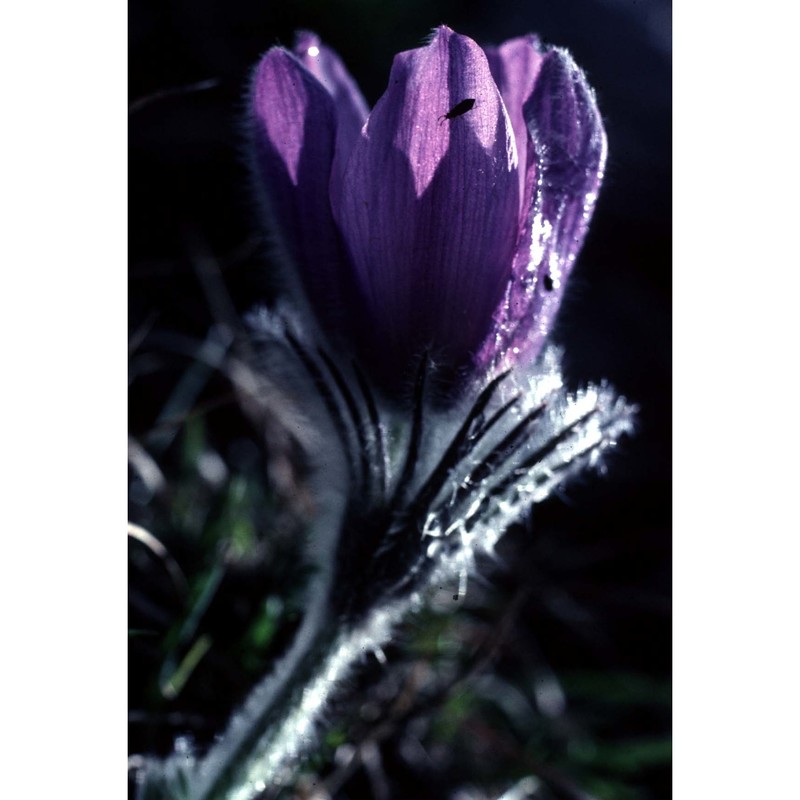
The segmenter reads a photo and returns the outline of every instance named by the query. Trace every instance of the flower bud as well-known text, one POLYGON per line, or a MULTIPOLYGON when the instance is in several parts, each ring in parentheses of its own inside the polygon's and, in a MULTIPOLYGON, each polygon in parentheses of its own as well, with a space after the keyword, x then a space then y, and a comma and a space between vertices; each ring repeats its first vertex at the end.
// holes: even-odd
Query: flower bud
POLYGON ((273 47, 256 69, 250 103, 257 178, 266 191, 308 299, 327 333, 340 341, 349 339, 374 380, 391 394, 405 384, 415 360, 426 351, 451 394, 464 382, 536 357, 552 327, 566 281, 584 238, 602 176, 606 147, 601 118, 583 74, 564 50, 542 48, 535 36, 521 37, 487 50, 442 25, 425 46, 395 55, 387 89, 370 114, 357 87, 334 52, 309 33, 300 33, 294 52, 273 47))

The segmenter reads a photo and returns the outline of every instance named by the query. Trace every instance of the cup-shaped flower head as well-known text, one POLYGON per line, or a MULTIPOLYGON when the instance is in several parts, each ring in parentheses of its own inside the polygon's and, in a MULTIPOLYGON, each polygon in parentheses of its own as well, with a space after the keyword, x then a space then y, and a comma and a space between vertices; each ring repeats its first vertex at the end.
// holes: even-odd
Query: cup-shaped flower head
POLYGON ((403 384, 415 359, 425 350, 452 386, 478 372, 484 374, 536 356, 552 326, 568 275, 584 237, 599 187, 605 156, 605 136, 593 93, 580 70, 564 50, 543 48, 533 35, 485 49, 446 27, 439 27, 425 46, 395 55, 387 89, 371 112, 337 55, 311 34, 300 34, 293 52, 277 47, 267 52, 255 72, 250 106, 258 181, 264 186, 310 302, 328 333, 350 337, 378 383, 391 390, 403 384))

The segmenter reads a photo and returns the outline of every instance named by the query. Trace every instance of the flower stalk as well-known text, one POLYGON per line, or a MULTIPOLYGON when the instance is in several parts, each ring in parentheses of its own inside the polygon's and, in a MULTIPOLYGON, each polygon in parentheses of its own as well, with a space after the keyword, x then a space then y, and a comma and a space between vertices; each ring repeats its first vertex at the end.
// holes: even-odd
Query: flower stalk
MULTIPOLYGON (((199 761, 177 752, 163 766, 153 763, 143 777, 139 800, 255 800, 288 785, 304 759, 318 744, 327 705, 370 653, 382 660, 382 649, 390 640, 395 626, 424 603, 433 586, 456 585, 461 596, 481 554, 490 556, 505 531, 571 477, 587 467, 601 468, 604 454, 615 446, 619 437, 632 431, 635 409, 604 386, 590 386, 574 395, 564 390, 558 350, 550 349, 529 370, 500 375, 476 387, 457 410, 436 410, 425 399, 427 360, 420 363, 411 417, 390 407, 378 409, 367 385, 361 404, 347 387, 352 416, 341 410, 349 404, 333 380, 322 373, 323 358, 311 359, 309 346, 277 316, 264 310, 251 319, 256 343, 278 347, 287 359, 306 360, 307 392, 316 376, 320 413, 330 417, 331 407, 340 409, 335 445, 359 441, 365 450, 351 453, 350 484, 343 505, 319 521, 311 537, 317 570, 308 588, 306 617, 291 649, 274 670, 253 692, 208 754, 199 761), (373 431, 395 431, 385 444, 394 457, 378 466, 374 461, 385 456, 370 437, 357 438, 352 428, 368 428, 370 415, 383 413, 389 425, 379 415, 373 431), (355 492, 364 476, 386 472, 387 491, 355 492)), ((338 376, 348 388, 358 379, 342 370, 338 376)))

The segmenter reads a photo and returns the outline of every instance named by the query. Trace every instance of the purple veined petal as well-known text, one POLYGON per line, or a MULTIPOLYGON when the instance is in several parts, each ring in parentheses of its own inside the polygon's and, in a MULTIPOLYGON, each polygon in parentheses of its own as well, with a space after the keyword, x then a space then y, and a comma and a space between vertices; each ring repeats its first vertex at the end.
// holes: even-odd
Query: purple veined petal
POLYGON ((249 111, 255 158, 254 168, 257 182, 277 220, 286 245, 297 266, 301 282, 315 310, 326 328, 335 328, 344 312, 347 288, 342 269, 343 249, 329 204, 329 186, 335 149, 336 113, 333 98, 317 79, 287 50, 273 47, 262 59, 254 73, 250 97, 249 111))
MULTIPOLYGON (((532 94, 544 56, 538 37, 532 33, 527 35, 508 40, 497 47, 486 47, 485 50, 491 71, 505 104, 512 124, 519 158, 520 197, 524 198, 529 187, 526 183, 532 184, 535 179, 535 169, 528 170, 528 142, 530 134, 523 114, 523 106, 532 94)), ((527 207, 523 200, 523 208, 527 211, 527 207)), ((535 160, 531 159, 531 165, 535 165, 535 160)))
MULTIPOLYGON (((485 47, 492 73, 506 105, 512 123, 519 156, 520 202, 520 230, 513 275, 523 274, 529 265, 533 230, 531 224, 537 195, 538 161, 528 125, 524 117, 523 108, 532 95, 545 53, 537 36, 532 33, 525 36, 508 40, 497 47, 485 47)), ((497 354, 490 348, 490 360, 497 354)))
POLYGON ((323 44, 317 35, 308 31, 298 31, 293 51, 301 62, 322 84, 333 98, 340 127, 352 128, 358 134, 366 121, 369 112, 369 108, 356 83, 335 51, 323 44))
POLYGON ((494 335, 487 340, 478 359, 480 366, 504 369, 516 362, 536 358, 552 328, 563 296, 566 283, 586 234, 602 180, 607 148, 606 136, 593 92, 581 70, 565 50, 554 49, 545 54, 533 92, 523 109, 534 149, 538 176, 536 195, 530 220, 529 234, 522 237, 514 268, 514 275, 497 315, 494 335))
POLYGON ((299 31, 296 36, 293 52, 303 64, 320 82, 333 98, 337 122, 336 139, 336 154, 334 160, 332 179, 332 191, 338 193, 344 167, 366 121, 369 113, 369 108, 356 83, 335 51, 323 44, 317 35, 308 31, 299 31))
POLYGON ((511 125, 483 52, 473 41, 441 26, 426 47, 398 54, 394 59, 387 91, 377 103, 346 167, 341 196, 332 195, 332 206, 365 296, 375 343, 371 359, 389 380, 403 380, 409 361, 424 348, 431 348, 433 358, 452 371, 468 365, 490 328, 493 313, 509 280, 518 231, 519 187, 516 150, 511 125))
POLYGON ((332 139, 335 133, 334 106, 331 98, 321 85, 290 51, 276 47, 268 51, 257 67, 253 79, 250 108, 255 126, 256 145, 267 155, 279 163, 286 173, 286 177, 295 187, 302 182, 300 173, 309 158, 313 160, 312 165, 319 174, 329 171, 333 155, 332 139))

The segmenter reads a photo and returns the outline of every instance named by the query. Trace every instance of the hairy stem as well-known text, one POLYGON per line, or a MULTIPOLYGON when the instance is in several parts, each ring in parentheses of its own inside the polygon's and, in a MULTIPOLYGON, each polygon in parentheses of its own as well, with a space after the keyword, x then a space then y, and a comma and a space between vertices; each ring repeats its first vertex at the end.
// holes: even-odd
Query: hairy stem
POLYGON ((271 797, 289 784, 305 757, 318 746, 322 730, 321 723, 330 700, 340 691, 359 664, 372 654, 382 655, 381 647, 390 639, 393 626, 408 609, 405 603, 372 614, 360 625, 351 629, 343 629, 332 624, 323 625, 299 652, 293 654, 291 672, 287 673, 282 684, 271 696, 269 706, 249 719, 251 700, 239 714, 245 723, 240 727, 235 718, 227 732, 200 766, 193 787, 192 800, 252 800, 271 797))

